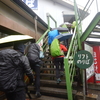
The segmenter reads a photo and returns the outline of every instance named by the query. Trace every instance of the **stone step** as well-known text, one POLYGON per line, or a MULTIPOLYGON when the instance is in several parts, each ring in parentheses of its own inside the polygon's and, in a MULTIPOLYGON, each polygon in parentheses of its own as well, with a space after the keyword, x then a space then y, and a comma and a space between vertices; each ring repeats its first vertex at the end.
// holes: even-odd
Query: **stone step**
MULTIPOLYGON (((48 96, 43 95, 39 98, 36 98, 34 94, 31 94, 32 99, 31 100, 68 100, 66 99, 60 98, 48 96)), ((31 99, 28 99, 28 96, 26 100, 29 100, 31 99)))
POLYGON ((100 90, 100 83, 88 83, 88 85, 87 85, 89 89, 100 90))
POLYGON ((41 68, 41 70, 45 70, 48 71, 46 70, 51 71, 55 71, 57 69, 53 68, 41 68))
MULTIPOLYGON (((98 95, 96 94, 87 94, 85 100, 98 100, 98 95)), ((84 100, 83 97, 83 93, 81 92, 77 92, 76 96, 77 100, 84 100)))
MULTIPOLYGON (((86 100, 100 100, 100 91, 98 90, 91 89, 87 88, 87 89, 86 93, 87 91, 86 100)), ((76 95, 77 99, 80 99, 78 100, 83 99, 83 87, 81 86, 79 86, 77 91, 78 91, 76 95)))
MULTIPOLYGON (((62 88, 66 89, 66 82, 64 81, 60 82, 60 84, 58 86, 55 80, 40 80, 41 84, 41 86, 45 87, 45 86, 49 87, 62 88)), ((72 86, 73 86, 74 89, 77 88, 77 82, 73 82, 72 86)))
POLYGON ((40 76, 51 77, 55 77, 56 75, 56 74, 44 73, 40 73, 40 76))
MULTIPOLYGON (((40 73, 41 79, 43 79, 44 77, 44 79, 48 77, 48 78, 52 77, 52 78, 56 79, 56 73, 55 72, 51 73, 50 71, 45 71, 47 72, 40 73)), ((60 78, 63 80, 65 80, 65 74, 60 78)), ((75 75, 74 77, 76 77, 75 75)))
MULTIPOLYGON (((55 97, 62 98, 66 98, 67 100, 67 90, 65 89, 54 88, 48 87, 41 87, 40 90, 42 95, 50 96, 55 97)), ((33 86, 28 86, 28 91, 29 89, 30 93, 35 93, 34 88, 33 86)), ((76 90, 73 90, 73 95, 74 95, 78 92, 76 90)))

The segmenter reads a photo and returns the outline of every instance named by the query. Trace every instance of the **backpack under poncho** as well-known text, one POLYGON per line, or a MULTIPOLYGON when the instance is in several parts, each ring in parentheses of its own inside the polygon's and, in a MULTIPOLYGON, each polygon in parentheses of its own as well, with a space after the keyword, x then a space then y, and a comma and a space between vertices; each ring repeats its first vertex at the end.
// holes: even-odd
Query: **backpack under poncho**
POLYGON ((64 55, 64 54, 60 48, 59 42, 58 39, 54 39, 51 44, 50 46, 50 50, 51 56, 55 57, 58 56, 64 55))

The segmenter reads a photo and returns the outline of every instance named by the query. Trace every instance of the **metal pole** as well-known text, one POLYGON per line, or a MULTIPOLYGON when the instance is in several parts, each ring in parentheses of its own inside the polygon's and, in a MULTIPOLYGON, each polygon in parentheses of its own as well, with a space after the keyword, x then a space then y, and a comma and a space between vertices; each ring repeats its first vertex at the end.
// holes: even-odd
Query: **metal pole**
POLYGON ((85 69, 83 69, 83 100, 86 100, 86 89, 85 86, 86 88, 85 79, 86 81, 85 76, 85 69))
MULTIPOLYGON (((86 100, 87 90, 87 84, 86 73, 86 69, 83 69, 83 97, 84 99, 82 100, 86 100)), ((84 46, 84 42, 82 42, 82 48, 85 49, 84 46)))
POLYGON ((50 29, 50 24, 49 13, 45 14, 47 15, 48 27, 49 31, 50 29))
POLYGON ((86 96, 88 94, 88 90, 87 87, 88 89, 87 84, 87 80, 86 73, 86 69, 84 69, 85 71, 85 94, 86 96))
POLYGON ((35 39, 37 42, 37 15, 35 18, 35 39))

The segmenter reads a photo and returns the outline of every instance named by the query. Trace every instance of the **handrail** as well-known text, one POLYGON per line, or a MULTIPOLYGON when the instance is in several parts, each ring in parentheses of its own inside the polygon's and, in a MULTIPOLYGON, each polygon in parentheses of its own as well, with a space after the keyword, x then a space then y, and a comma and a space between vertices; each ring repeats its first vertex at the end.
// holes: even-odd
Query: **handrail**
POLYGON ((57 23, 55 19, 48 13, 47 14, 48 26, 49 31, 50 29, 50 17, 55 23, 55 29, 57 27, 57 23))
POLYGON ((36 43, 38 44, 42 39, 43 41, 43 43, 45 42, 45 44, 43 44, 43 47, 42 45, 43 51, 44 53, 46 49, 46 44, 47 46, 46 42, 44 41, 48 41, 47 40, 46 36, 47 38, 47 33, 51 30, 47 29, 46 31, 40 38, 36 43))
POLYGON ((75 64, 73 59, 74 59, 75 54, 77 51, 79 47, 78 45, 78 41, 77 37, 78 39, 78 34, 76 32, 76 26, 74 32, 74 33, 72 37, 71 41, 67 54, 64 59, 65 74, 66 78, 65 76, 66 80, 66 83, 68 96, 68 100, 73 100, 72 90, 72 86, 73 80, 75 73, 75 64))
POLYGON ((75 30, 73 35, 71 41, 68 51, 66 58, 68 58, 70 54, 72 47, 74 39, 76 32, 75 34, 76 30, 76 26, 75 29, 75 30))
POLYGON ((48 13, 47 14, 48 25, 48 29, 46 31, 40 38, 36 43, 39 43, 47 34, 50 30, 50 17, 55 23, 55 27, 57 27, 57 23, 55 19, 48 13))
POLYGON ((72 90, 72 86, 73 80, 76 72, 75 68, 76 70, 76 67, 74 61, 74 57, 77 51, 82 49, 80 38, 82 34, 82 33, 81 18, 80 13, 75 0, 74 0, 74 4, 75 14, 76 26, 74 30, 74 34, 73 34, 69 48, 69 49, 65 58, 64 59, 65 74, 66 78, 65 76, 66 80, 66 83, 68 96, 68 100, 73 100, 72 90))
POLYGON ((100 20, 100 12, 98 12, 91 22, 87 28, 84 32, 84 33, 81 37, 81 43, 85 41, 89 35, 93 30, 97 24, 100 20))
POLYGON ((50 30, 48 28, 46 31, 40 38, 36 43, 39 43, 47 34, 50 30))
MULTIPOLYGON (((46 31, 40 38, 36 43, 39 43, 47 34, 50 30, 50 17, 55 23, 55 27, 57 27, 57 23, 55 19, 48 13, 47 14, 48 25, 48 29, 46 31)), ((45 47, 46 49, 46 43, 43 47, 42 45, 44 51, 45 51, 44 48, 45 47)))
POLYGON ((81 18, 80 17, 78 8, 75 0, 74 1, 74 5, 75 13, 76 25, 76 31, 78 35, 78 43, 80 51, 82 48, 80 40, 80 36, 82 35, 82 31, 81 22, 81 18), (80 18, 80 19, 79 20, 79 18, 80 18))
POLYGON ((84 11, 87 12, 92 4, 94 0, 92 0, 92 1, 86 11, 85 10, 88 5, 90 1, 91 0, 89 0, 83 10, 81 15, 84 17, 82 18, 84 18, 86 14, 83 13, 84 11))

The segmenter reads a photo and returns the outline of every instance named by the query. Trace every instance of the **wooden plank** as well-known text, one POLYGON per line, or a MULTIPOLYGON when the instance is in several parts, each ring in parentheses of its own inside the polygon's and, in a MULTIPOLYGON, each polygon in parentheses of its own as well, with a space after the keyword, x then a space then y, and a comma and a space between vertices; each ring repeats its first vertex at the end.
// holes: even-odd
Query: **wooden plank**
MULTIPOLYGON (((36 98, 34 94, 31 94, 32 98, 31 100, 68 100, 66 99, 56 97, 46 96, 42 95, 40 98, 36 98)), ((25 100, 29 100, 31 99, 27 99, 25 100)))
POLYGON ((89 89, 100 90, 100 83, 89 83, 88 86, 89 89))
MULTIPOLYGON (((87 94, 86 96, 86 100, 97 100, 98 99, 98 95, 94 94, 87 94)), ((83 98, 83 93, 81 92, 77 92, 76 96, 77 94, 77 100, 79 100, 83 98)))
MULTIPOLYGON (((67 98, 67 93, 66 89, 53 88, 49 87, 40 87, 41 94, 49 95, 57 97, 67 98)), ((34 90, 33 86, 28 86, 28 90, 30 91, 34 91, 34 90)), ((73 90, 73 95, 77 94, 76 93, 76 90, 73 90)))

